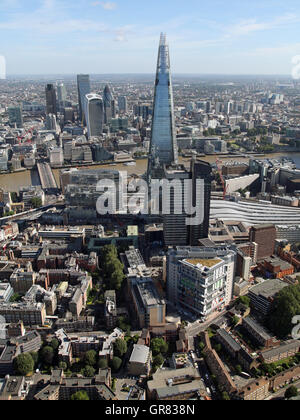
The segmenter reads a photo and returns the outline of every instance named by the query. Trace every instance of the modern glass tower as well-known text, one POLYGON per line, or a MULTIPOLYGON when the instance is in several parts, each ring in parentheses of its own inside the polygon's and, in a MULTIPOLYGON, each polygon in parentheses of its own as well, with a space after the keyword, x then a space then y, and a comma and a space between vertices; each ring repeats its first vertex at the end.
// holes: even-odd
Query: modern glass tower
POLYGON ((150 146, 150 163, 149 168, 151 171, 151 161, 159 161, 161 165, 166 164, 173 164, 178 162, 178 154, 176 138, 174 112, 173 95, 170 66, 169 47, 167 43, 165 34, 161 34, 158 57, 154 99, 153 113, 152 130, 150 146))
POLYGON ((82 123, 84 123, 84 106, 85 96, 91 92, 90 78, 89 75, 81 74, 77 76, 78 97, 79 109, 79 118, 82 123))
POLYGON ((57 115, 57 105, 56 90, 53 84, 47 84, 45 89, 46 97, 46 113, 48 114, 52 114, 57 115))
POLYGON ((91 93, 85 96, 84 109, 88 132, 89 137, 97 136, 101 136, 103 132, 103 125, 104 113, 102 97, 94 93, 91 93))
POLYGON ((103 95, 104 111, 104 115, 105 115, 104 119, 106 124, 110 123, 110 122, 112 118, 115 118, 115 103, 113 95, 109 86, 107 84, 104 89, 103 95))

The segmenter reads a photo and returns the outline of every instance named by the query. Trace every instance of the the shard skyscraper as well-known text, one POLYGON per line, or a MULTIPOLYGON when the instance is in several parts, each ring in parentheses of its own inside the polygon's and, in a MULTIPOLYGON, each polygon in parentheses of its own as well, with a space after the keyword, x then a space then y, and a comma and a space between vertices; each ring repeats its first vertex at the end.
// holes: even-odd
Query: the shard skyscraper
POLYGON ((150 156, 148 168, 148 176, 151 176, 151 172, 154 167, 161 166, 165 164, 176 164, 178 160, 178 155, 176 138, 174 112, 173 95, 170 66, 169 47, 167 43, 165 34, 161 34, 159 49, 155 87, 153 112, 152 129, 150 147, 150 156))

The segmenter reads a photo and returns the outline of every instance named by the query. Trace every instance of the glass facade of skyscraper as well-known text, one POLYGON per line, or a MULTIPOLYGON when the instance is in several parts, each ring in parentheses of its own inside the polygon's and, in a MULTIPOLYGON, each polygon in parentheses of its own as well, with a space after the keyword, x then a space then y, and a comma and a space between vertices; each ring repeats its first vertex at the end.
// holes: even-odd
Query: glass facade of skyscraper
POLYGON ((84 109, 88 132, 88 137, 98 136, 102 135, 103 131, 103 126, 104 114, 102 96, 92 93, 85 96, 84 109))
POLYGON ((79 109, 79 117, 80 121, 84 122, 84 106, 85 96, 91 92, 90 78, 89 75, 86 75, 82 74, 77 76, 78 97, 79 109))
POLYGON ((160 41, 155 87, 155 91, 153 115, 152 130, 150 150, 153 158, 157 158, 158 157, 161 164, 168 164, 177 163, 178 159, 174 116, 173 93, 171 77, 170 64, 169 48, 166 40, 166 36, 162 33, 160 41))

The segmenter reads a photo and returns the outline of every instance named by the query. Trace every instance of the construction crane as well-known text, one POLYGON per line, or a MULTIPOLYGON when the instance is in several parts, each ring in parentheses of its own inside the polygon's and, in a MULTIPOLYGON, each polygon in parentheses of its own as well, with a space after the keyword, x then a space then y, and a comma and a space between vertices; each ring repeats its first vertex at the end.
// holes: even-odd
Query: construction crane
POLYGON ((219 175, 220 175, 221 182, 223 187, 223 200, 227 199, 226 198, 227 187, 222 172, 222 166, 221 166, 223 162, 217 159, 216 162, 217 167, 219 175))
POLYGON ((35 126, 34 126, 32 127, 31 127, 25 131, 25 133, 20 136, 18 136, 18 143, 21 144, 22 140, 24 140, 26 138, 25 142, 28 143, 32 143, 32 140, 31 140, 35 126), (30 134, 30 137, 28 137, 28 134, 30 134))

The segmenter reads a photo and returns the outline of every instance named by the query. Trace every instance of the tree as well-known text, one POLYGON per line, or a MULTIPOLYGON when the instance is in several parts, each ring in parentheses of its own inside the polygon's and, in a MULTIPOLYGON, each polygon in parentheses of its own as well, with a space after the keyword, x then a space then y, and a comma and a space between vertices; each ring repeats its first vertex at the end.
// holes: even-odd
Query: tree
POLYGON ((95 366, 97 361, 97 354, 95 350, 88 350, 84 355, 84 356, 83 360, 85 364, 91 366, 95 366))
POLYGON ((227 392, 223 392, 222 395, 222 400, 227 401, 225 400, 230 400, 229 394, 227 392))
POLYGON ((272 332, 280 338, 284 338, 291 334, 293 327, 292 320, 294 316, 300 314, 300 284, 289 286, 281 290, 275 297, 271 307, 269 315, 267 321, 268 326, 272 332))
POLYGON ((236 365, 236 371, 239 376, 242 372, 242 367, 240 365, 236 365))
POLYGON ((101 369, 106 369, 108 366, 107 360, 102 358, 98 361, 98 368, 101 369))
POLYGON ((88 378, 90 377, 94 377, 95 373, 95 369, 91 366, 90 365, 86 365, 83 371, 83 375, 88 378))
POLYGON ((217 353, 220 353, 222 350, 222 345, 218 343, 214 345, 214 348, 217 353))
POLYGON ((205 346, 205 345, 201 340, 198 345, 199 350, 202 351, 204 350, 205 346))
POLYGON ((117 326, 128 334, 130 334, 130 327, 128 319, 123 316, 121 316, 117 318, 117 326))
POLYGON ((120 262, 116 262, 115 265, 115 271, 111 274, 110 281, 109 285, 112 290, 120 290, 122 285, 122 283, 125 277, 123 272, 123 268, 119 267, 120 262))
POLYGON ((52 347, 50 346, 45 346, 41 351, 41 356, 42 360, 46 365, 50 365, 51 366, 53 362, 54 356, 54 351, 52 347))
POLYGON ((250 305, 250 301, 251 302, 249 297, 247 296, 240 296, 237 301, 237 304, 242 304, 246 306, 247 307, 251 306, 250 305))
POLYGON ((164 363, 164 359, 162 355, 160 354, 158 354, 153 360, 153 365, 159 367, 164 363))
POLYGON ((33 360, 34 364, 35 367, 38 363, 39 357, 39 356, 37 352, 31 352, 30 354, 33 360))
POLYGON ((261 367, 265 373, 269 375, 269 376, 273 376, 274 374, 275 369, 275 365, 273 364, 269 364, 263 363, 261 366, 261 367))
POLYGON ((87 395, 86 391, 79 391, 75 393, 71 396, 71 400, 74 401, 86 401, 90 400, 88 394, 87 395))
POLYGON ((168 351, 168 344, 161 338, 155 338, 151 340, 151 344, 150 345, 153 355, 155 356, 161 353, 162 354, 166 354, 168 351))
POLYGON ((236 326, 240 320, 238 316, 237 318, 236 314, 234 317, 233 315, 232 321, 234 326, 236 326))
POLYGON ((38 208, 42 206, 42 202, 41 198, 37 197, 35 197, 31 199, 31 203, 33 207, 34 208, 38 208))
POLYGON ((113 358, 111 362, 111 367, 113 371, 114 372, 118 372, 122 364, 122 360, 121 359, 117 357, 113 357, 113 358))
POLYGON ((127 351, 127 345, 126 341, 121 339, 117 339, 114 344, 113 346, 114 350, 114 355, 118 357, 122 357, 127 351))
POLYGON ((59 368, 65 371, 68 369, 68 366, 66 362, 60 362, 59 364, 59 368))
POLYGON ((54 351, 56 351, 59 347, 59 341, 55 338, 53 339, 52 340, 50 344, 54 351))
POLYGON ((22 353, 14 359, 14 369, 17 375, 18 374, 24 376, 28 375, 28 374, 33 372, 34 368, 34 361, 30 353, 22 353))
POLYGON ((107 245, 102 248, 101 257, 103 274, 106 280, 107 286, 111 289, 116 290, 120 290, 125 276, 123 272, 124 268, 123 264, 121 262, 118 257, 117 248, 113 245, 107 245))
POLYGON ((292 398, 293 397, 297 397, 298 395, 298 389, 294 386, 292 386, 288 388, 285 393, 285 398, 288 399, 292 398))

